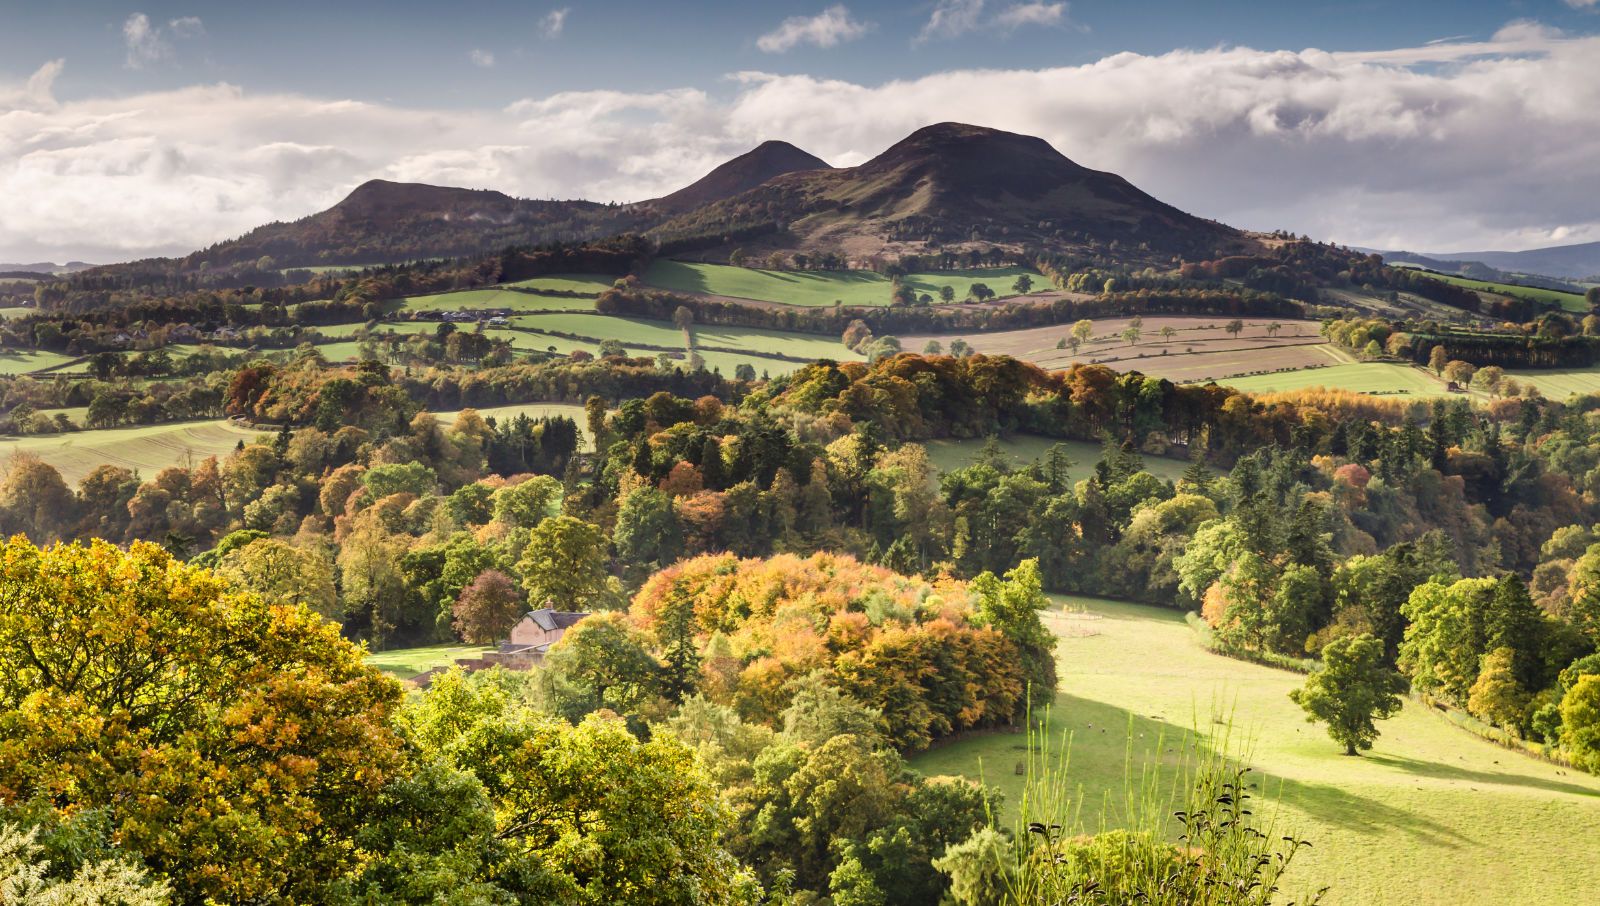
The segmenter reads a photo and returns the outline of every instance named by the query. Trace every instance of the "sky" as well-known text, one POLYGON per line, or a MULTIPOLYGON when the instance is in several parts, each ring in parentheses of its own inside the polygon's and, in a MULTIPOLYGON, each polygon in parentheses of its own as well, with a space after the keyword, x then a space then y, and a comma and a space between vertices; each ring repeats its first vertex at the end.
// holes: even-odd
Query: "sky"
POLYGON ((1347 244, 1437 252, 1525 248, 1600 239, 1600 0, 1380 0, 1285 2, 1158 0, 956 0, 744 3, 582 2, 329 3, 55 2, 0 0, 0 261, 108 261, 183 252, 328 207, 370 177, 493 189, 524 197, 631 201, 668 193, 766 139, 786 139, 839 166, 860 163, 922 125, 951 119, 1042 136, 1079 164, 1120 173, 1157 197, 1197 214, 1251 229, 1285 229, 1347 244))

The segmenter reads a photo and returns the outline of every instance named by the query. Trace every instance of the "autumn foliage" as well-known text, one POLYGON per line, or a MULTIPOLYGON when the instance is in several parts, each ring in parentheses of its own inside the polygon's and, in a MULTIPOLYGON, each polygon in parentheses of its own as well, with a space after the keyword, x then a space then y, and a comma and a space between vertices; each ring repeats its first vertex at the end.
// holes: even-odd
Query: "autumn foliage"
POLYGON ((887 736, 899 749, 918 750, 951 733, 1010 723, 1024 706, 1025 680, 1016 646, 1001 631, 976 625, 965 584, 951 580, 929 582, 834 554, 745 559, 725 554, 695 557, 654 575, 635 597, 630 614, 640 627, 658 633, 672 609, 691 602, 694 632, 703 650, 699 691, 718 703, 734 706, 744 719, 773 725, 792 697, 792 682, 817 671, 861 703, 881 711, 887 736))

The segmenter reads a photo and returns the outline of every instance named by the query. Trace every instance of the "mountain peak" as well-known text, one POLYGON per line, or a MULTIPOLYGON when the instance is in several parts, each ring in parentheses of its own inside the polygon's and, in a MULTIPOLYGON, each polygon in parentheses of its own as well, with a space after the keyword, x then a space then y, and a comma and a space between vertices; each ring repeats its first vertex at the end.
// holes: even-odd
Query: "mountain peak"
POLYGON ((753 189, 778 176, 793 172, 831 169, 826 162, 785 141, 768 139, 755 148, 720 165, 692 184, 671 194, 647 203, 655 208, 669 212, 685 211, 731 197, 753 189))
POLYGON ((841 249, 855 256, 979 243, 1098 250, 1117 244, 1138 249, 1152 261, 1207 256, 1249 245, 1246 237, 1230 228, 1191 216, 1146 194, 1115 174, 1088 169, 1070 160, 1041 138, 963 123, 943 122, 920 128, 859 167, 793 173, 683 215, 655 229, 660 236, 716 235, 759 218, 783 225, 766 243, 776 248, 841 249))

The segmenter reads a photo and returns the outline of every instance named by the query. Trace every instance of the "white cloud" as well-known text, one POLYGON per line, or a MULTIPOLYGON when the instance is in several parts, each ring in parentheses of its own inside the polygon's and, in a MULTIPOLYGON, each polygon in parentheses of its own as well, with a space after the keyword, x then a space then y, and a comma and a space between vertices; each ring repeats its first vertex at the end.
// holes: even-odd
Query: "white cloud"
POLYGON ((1484 42, 1401 49, 1379 55, 1223 48, 1152 55, 1122 53, 1085 65, 1033 70, 964 70, 872 85, 798 75, 736 74, 725 96, 690 87, 651 92, 581 91, 524 99, 499 110, 435 110, 247 91, 224 84, 161 93, 56 101, 49 90, 62 64, 47 63, 25 81, 0 84, 0 258, 103 260, 193 250, 273 220, 290 219, 325 208, 367 178, 380 177, 497 189, 521 196, 634 200, 668 193, 766 138, 786 139, 838 165, 858 164, 921 125, 952 119, 1040 135, 1085 166, 1118 172, 1154 195, 1200 215, 1256 229, 1282 228, 1353 244, 1443 251, 1600 240, 1600 117, 1600 37, 1568 37, 1519 25, 1484 42))
POLYGON ((996 25, 1004 29, 1013 29, 1023 27, 1048 27, 1059 26, 1067 22, 1067 4, 1063 2, 1031 2, 1015 4, 1000 12, 995 19, 996 25))
POLYGON ((1005 35, 1024 27, 1056 27, 1068 24, 1068 3, 1033 0, 1011 4, 988 18, 984 18, 985 0, 939 0, 928 20, 913 40, 914 45, 937 39, 952 39, 971 32, 986 31, 1005 35))
POLYGON ((556 38, 563 32, 566 20, 570 12, 570 7, 563 7, 549 11, 540 21, 540 28, 543 35, 547 38, 556 38))
POLYGON ((825 49, 862 37, 870 30, 871 24, 853 19, 845 5, 834 5, 811 17, 799 16, 787 18, 774 30, 759 37, 756 44, 761 50, 771 53, 783 53, 801 44, 811 44, 825 49))
POLYGON ((1600 0, 1565 0, 1568 6, 1578 9, 1594 8, 1600 4, 1600 0))
POLYGON ((918 43, 937 38, 953 38, 977 28, 984 5, 984 0, 939 0, 929 18, 915 39, 918 43))
POLYGON ((124 23, 122 30, 126 51, 125 66, 136 69, 172 58, 174 51, 172 40, 200 37, 205 34, 202 19, 193 16, 170 19, 165 27, 153 24, 147 15, 139 11, 130 15, 124 23))
POLYGON ((469 51, 468 56, 472 64, 481 68, 493 68, 496 63, 496 58, 493 52, 481 49, 473 49, 469 51))

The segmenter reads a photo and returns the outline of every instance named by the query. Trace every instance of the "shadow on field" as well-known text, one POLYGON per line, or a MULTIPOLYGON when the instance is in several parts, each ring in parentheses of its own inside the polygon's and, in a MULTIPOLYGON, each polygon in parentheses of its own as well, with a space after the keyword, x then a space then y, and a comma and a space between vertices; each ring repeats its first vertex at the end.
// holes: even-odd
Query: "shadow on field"
POLYGON ((1466 845, 1474 845, 1474 841, 1452 828, 1413 813, 1389 805, 1377 799, 1355 795, 1335 785, 1311 783, 1269 774, 1263 781, 1269 800, 1275 799, 1305 812, 1321 821, 1365 834, 1381 834, 1398 830, 1415 838, 1441 847, 1456 848, 1466 845))
MULTIPOLYGON (((1196 712, 1190 727, 1153 716, 1141 715, 1104 703, 1060 693, 1050 716, 1052 750, 1061 751, 1063 734, 1071 734, 1064 750, 1069 753, 1069 775, 1080 788, 1088 814, 1097 806, 1110 806, 1109 820, 1120 820, 1129 785, 1136 785, 1148 769, 1159 766, 1164 790, 1170 790, 1186 760, 1186 750, 1198 731, 1202 753, 1218 751, 1249 766, 1251 740, 1240 733, 1224 714, 1196 712)), ((1251 788, 1262 804, 1284 804, 1326 823, 1364 834, 1379 835, 1398 831, 1422 841, 1449 848, 1473 845, 1473 841, 1453 828, 1373 798, 1354 794, 1334 785, 1308 782, 1257 771, 1251 788)), ((1016 750, 1025 748, 1019 739, 1016 750)))
MULTIPOLYGON (((1594 798, 1600 798, 1600 790, 1561 781, 1513 773, 1477 771, 1451 765, 1388 755, 1377 755, 1369 754, 1365 756, 1369 761, 1430 778, 1532 788, 1562 794, 1594 798)), ((1528 757, 1514 752, 1508 752, 1508 760, 1528 757)))

